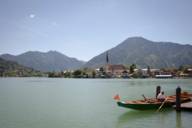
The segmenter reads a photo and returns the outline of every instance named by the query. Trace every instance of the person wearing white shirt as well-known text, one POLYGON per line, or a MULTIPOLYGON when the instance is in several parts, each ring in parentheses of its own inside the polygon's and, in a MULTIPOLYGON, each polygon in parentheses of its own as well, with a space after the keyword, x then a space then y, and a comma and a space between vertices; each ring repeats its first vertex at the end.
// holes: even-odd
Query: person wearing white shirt
POLYGON ((163 91, 159 93, 157 97, 158 101, 159 101, 163 102, 165 99, 166 98, 163 91))

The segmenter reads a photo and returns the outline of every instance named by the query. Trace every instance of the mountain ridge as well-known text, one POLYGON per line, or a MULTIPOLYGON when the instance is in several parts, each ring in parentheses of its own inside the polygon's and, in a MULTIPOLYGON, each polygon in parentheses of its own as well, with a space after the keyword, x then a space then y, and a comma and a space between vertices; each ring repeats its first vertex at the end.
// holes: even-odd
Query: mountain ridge
POLYGON ((73 57, 69 57, 61 53, 54 50, 51 50, 47 52, 33 51, 29 51, 18 55, 4 54, 0 56, 1 57, 6 60, 14 61, 24 66, 34 68, 32 69, 43 71, 58 71, 83 68, 87 67, 88 68, 97 68, 102 66, 106 64, 106 53, 108 50, 109 58, 109 64, 119 64, 130 65, 134 63, 140 68, 145 68, 148 66, 155 68, 178 67, 182 65, 192 65, 192 45, 188 44, 182 44, 170 42, 166 41, 167 42, 159 41, 152 41, 142 37, 130 37, 126 39, 116 46, 107 50, 104 52, 94 57, 87 62, 79 60, 73 57))
POLYGON ((0 57, 6 60, 13 61, 14 61, 24 66, 30 67, 34 69, 47 72, 48 71, 60 71, 70 69, 76 69, 81 67, 85 62, 83 61, 78 60, 75 58, 69 57, 59 52, 50 50, 52 51, 44 52, 34 51, 30 51, 17 55, 6 54, 2 54, 0 57))
POLYGON ((160 42, 151 41, 142 37, 130 37, 125 40, 116 46, 94 57, 90 60, 83 66, 88 67, 99 67, 107 63, 105 62, 106 52, 108 51, 110 63, 113 64, 122 64, 126 65, 137 64, 139 67, 144 68, 148 66, 150 66, 156 68, 177 67, 181 65, 188 64, 192 64, 192 58, 191 60, 192 50, 192 45, 187 44, 185 45, 169 42, 164 42, 160 41, 160 42))

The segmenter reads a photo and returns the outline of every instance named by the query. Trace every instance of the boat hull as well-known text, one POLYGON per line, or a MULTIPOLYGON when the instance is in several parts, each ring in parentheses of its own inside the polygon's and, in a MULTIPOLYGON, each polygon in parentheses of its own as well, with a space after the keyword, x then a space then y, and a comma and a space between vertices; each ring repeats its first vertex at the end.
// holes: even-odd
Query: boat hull
MULTIPOLYGON (((158 109, 162 104, 163 103, 158 103, 148 104, 150 103, 142 104, 135 104, 127 103, 119 101, 117 102, 118 106, 132 109, 141 110, 147 110, 158 109)), ((169 107, 172 107, 172 103, 166 102, 168 103, 164 103, 162 107, 164 108, 167 107, 165 108, 169 107)))

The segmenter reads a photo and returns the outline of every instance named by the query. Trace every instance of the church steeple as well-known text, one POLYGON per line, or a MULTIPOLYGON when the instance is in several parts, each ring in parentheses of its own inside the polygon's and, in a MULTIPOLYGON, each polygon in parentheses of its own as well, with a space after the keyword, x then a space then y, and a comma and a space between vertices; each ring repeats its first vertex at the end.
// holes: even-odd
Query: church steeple
POLYGON ((106 53, 106 63, 109 64, 109 60, 108 51, 106 53))

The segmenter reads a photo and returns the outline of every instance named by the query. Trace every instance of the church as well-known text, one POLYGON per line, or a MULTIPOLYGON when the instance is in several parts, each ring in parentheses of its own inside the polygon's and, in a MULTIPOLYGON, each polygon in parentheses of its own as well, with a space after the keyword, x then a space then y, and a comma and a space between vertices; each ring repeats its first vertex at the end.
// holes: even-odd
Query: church
POLYGON ((107 51, 106 56, 106 63, 104 67, 105 73, 110 77, 118 77, 116 78, 124 77, 128 76, 128 73, 124 65, 120 64, 110 64, 109 61, 109 56, 107 51))

